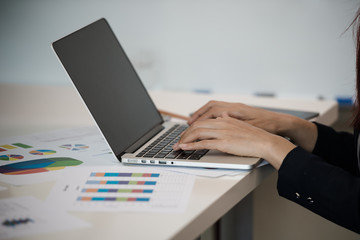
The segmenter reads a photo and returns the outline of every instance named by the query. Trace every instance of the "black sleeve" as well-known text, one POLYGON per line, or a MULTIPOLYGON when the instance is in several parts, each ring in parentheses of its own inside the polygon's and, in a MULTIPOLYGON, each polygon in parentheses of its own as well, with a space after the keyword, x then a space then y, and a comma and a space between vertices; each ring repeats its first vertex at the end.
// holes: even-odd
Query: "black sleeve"
POLYGON ((330 127, 318 123, 314 123, 317 125, 318 132, 318 136, 316 144, 312 154, 319 156, 329 163, 333 165, 338 166, 352 173, 352 174, 356 174, 357 168, 357 159, 355 142, 353 134, 345 132, 337 132, 330 127))
POLYGON ((297 147, 290 152, 283 161, 278 173, 278 181, 277 186, 279 195, 299 204, 313 212, 335 223, 360 234, 360 178, 351 174, 340 167, 332 165, 320 157, 306 151, 299 147, 297 147))

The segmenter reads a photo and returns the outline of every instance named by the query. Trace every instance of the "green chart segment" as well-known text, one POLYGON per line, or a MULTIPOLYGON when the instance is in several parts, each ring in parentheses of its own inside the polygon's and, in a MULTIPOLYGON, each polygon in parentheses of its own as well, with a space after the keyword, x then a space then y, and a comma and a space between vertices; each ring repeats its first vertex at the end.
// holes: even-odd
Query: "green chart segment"
POLYGON ((30 148, 34 148, 33 147, 22 143, 13 143, 12 145, 22 148, 26 149, 30 148))

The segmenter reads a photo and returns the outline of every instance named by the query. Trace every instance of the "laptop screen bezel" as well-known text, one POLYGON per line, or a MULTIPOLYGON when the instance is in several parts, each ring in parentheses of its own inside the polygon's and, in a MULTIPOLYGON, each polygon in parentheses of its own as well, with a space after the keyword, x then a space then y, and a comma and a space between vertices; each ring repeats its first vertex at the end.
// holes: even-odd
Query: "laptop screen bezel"
MULTIPOLYGON (((120 159, 124 153, 133 152, 154 136, 157 133, 163 129, 162 125, 164 121, 151 98, 130 60, 105 18, 102 18, 62 38, 52 43, 52 47, 74 85, 107 141, 115 155, 120 159), (141 124, 137 124, 137 128, 143 128, 139 134, 130 141, 120 146, 116 141, 116 138, 112 132, 117 126, 109 126, 109 123, 104 123, 104 119, 101 118, 100 114, 103 113, 108 114, 107 112, 102 110, 99 106, 94 107, 94 102, 90 99, 95 96, 87 96, 89 91, 84 87, 85 83, 85 79, 78 79, 77 72, 72 65, 76 65, 76 63, 71 62, 71 56, 76 57, 76 50, 69 47, 71 44, 81 46, 76 42, 79 38, 84 37, 87 42, 95 41, 88 36, 82 36, 87 34, 87 31, 96 31, 89 35, 93 38, 99 37, 94 33, 98 30, 101 35, 107 34, 110 39, 116 46, 116 51, 119 51, 123 58, 122 60, 127 61, 123 64, 128 64, 127 68, 133 75, 133 80, 137 81, 135 84, 138 91, 133 93, 134 97, 139 97, 139 93, 146 101, 147 109, 142 109, 147 113, 142 113, 136 112, 137 118, 142 118, 145 120, 141 120, 141 124)), ((129 126, 132 122, 127 121, 127 126, 120 126, 125 131, 130 131, 129 126)), ((133 125, 131 130, 137 130, 133 125)), ((117 132, 117 136, 121 134, 121 132, 117 132)), ((121 110, 117 110, 118 115, 121 110)), ((117 96, 113 96, 115 100, 117 96)), ((107 103, 111 105, 115 103, 107 103)), ((87 69, 90 71, 93 69, 87 69)), ((102 106, 105 108, 108 106, 102 106)), ((86 56, 87 52, 84 53, 86 56)))

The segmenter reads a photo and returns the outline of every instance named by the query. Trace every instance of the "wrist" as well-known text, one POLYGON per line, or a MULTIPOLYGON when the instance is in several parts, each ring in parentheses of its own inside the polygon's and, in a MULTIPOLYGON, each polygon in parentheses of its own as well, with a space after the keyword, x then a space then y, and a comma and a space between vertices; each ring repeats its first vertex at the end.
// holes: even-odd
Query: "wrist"
POLYGON ((286 137, 290 137, 290 135, 292 135, 294 129, 300 128, 299 127, 299 125, 301 125, 300 121, 304 120, 291 115, 283 114, 279 114, 277 120, 276 118, 277 126, 277 135, 283 136, 286 137))
POLYGON ((292 143, 284 138, 280 136, 274 135, 272 135, 265 145, 266 146, 263 153, 263 158, 269 162, 272 166, 278 170, 280 167, 283 161, 290 151, 292 151, 297 146, 292 143))

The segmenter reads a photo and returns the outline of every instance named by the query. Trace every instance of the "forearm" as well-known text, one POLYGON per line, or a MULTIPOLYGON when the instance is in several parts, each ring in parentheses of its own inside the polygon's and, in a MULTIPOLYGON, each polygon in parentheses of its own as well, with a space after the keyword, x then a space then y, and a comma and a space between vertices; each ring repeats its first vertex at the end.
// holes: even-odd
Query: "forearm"
POLYGON ((353 134, 346 132, 337 132, 332 128, 318 123, 314 123, 317 125, 318 135, 316 144, 313 153, 321 157, 331 164, 338 166, 346 170, 355 174, 356 169, 358 169, 357 162, 357 153, 355 144, 355 138, 353 134))
MULTIPOLYGON (((354 231, 360 233, 360 217, 359 213, 360 205, 360 183, 359 178, 340 168, 330 164, 325 160, 298 147, 289 153, 286 157, 279 171, 278 186, 278 190, 280 195, 303 206, 316 213, 336 223, 354 231)), ((342 159, 346 161, 349 159, 342 159)))

